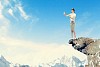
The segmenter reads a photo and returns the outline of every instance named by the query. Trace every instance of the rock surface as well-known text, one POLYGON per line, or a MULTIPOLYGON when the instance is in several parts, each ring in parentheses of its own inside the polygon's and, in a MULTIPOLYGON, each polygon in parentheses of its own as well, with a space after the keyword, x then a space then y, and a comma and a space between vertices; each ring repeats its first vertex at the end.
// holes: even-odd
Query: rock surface
POLYGON ((70 38, 69 43, 70 45, 71 43, 74 48, 75 49, 87 55, 94 55, 98 52, 100 52, 100 39, 94 39, 82 37, 75 39, 71 39, 70 38))
POLYGON ((69 44, 72 44, 73 48, 87 55, 88 65, 88 67, 100 67, 100 39, 94 39, 82 37, 75 39, 71 39, 69 40, 69 44))

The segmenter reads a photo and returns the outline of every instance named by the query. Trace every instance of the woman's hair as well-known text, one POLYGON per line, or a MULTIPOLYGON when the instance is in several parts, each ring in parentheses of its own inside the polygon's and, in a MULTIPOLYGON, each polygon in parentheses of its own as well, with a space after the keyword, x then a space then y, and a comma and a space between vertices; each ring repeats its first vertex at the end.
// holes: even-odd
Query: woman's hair
POLYGON ((74 8, 70 9, 73 10, 75 13, 75 9, 74 8))

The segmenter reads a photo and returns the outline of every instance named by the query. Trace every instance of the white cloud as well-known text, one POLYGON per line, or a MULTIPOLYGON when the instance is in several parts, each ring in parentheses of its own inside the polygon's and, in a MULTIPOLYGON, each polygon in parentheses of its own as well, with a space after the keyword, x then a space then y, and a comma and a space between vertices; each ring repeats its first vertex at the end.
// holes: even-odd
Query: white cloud
POLYGON ((11 9, 8 10, 8 11, 10 15, 15 16, 13 14, 13 10, 11 9))
POLYGON ((15 0, 14 3, 15 1, 15 6, 12 6, 10 3, 11 8, 7 11, 15 18, 14 13, 13 15, 13 11, 17 12, 16 11, 20 13, 21 17, 25 19, 23 20, 28 20, 29 19, 29 15, 27 15, 25 11, 23 9, 23 7, 22 7, 20 2, 16 3, 18 2, 15 0), (12 10, 12 8, 13 8, 13 9, 12 10), (14 11, 14 9, 15 9, 15 10, 14 11))
MULTIPOLYGON (((2 12, 4 8, 4 7, 1 2, 0 0, 0 38, 2 38, 6 36, 7 36, 10 23, 9 19, 6 18, 2 13, 2 12)), ((5 0, 6 3, 8 3, 8 0, 5 0)))
POLYGON ((14 63, 27 64, 33 65, 37 65, 43 63, 48 63, 53 61, 58 58, 60 58, 65 55, 70 58, 72 55, 77 56, 80 58, 78 59, 82 59, 86 58, 86 56, 75 50, 70 46, 65 45, 61 44, 63 45, 55 44, 48 44, 36 43, 29 41, 22 40, 10 38, 4 38, 0 40, 0 44, 4 44, 0 46, 6 47, 5 48, 5 51, 3 50, 0 51, 0 53, 4 55, 7 59, 14 63), (79 55, 76 54, 78 53, 79 55))
POLYGON ((30 17, 26 14, 21 5, 20 5, 18 6, 17 6, 20 11, 21 16, 26 20, 30 17))
POLYGON ((3 8, 4 11, 5 9, 9 9, 5 11, 8 12, 10 15, 13 16, 17 21, 18 17, 19 17, 19 19, 24 19, 26 21, 26 20, 33 20, 34 19, 35 20, 32 16, 29 15, 25 11, 22 5, 19 0, 13 0, 12 2, 11 0, 2 0, 0 1, 0 10, 2 7, 5 7, 3 8), (19 15, 16 15, 16 13, 19 15), (4 2, 4 3, 3 2, 4 2), (20 17, 19 16, 20 16, 20 17))
POLYGON ((14 14, 13 9, 10 8, 8 11, 9 14, 17 21, 18 21, 18 19, 14 14))
POLYGON ((8 33, 9 32, 9 28, 8 27, 12 28, 10 27, 12 27, 11 24, 11 23, 16 22, 23 22, 27 21, 31 23, 30 25, 30 29, 32 26, 31 25, 35 22, 39 21, 38 20, 38 19, 36 16, 35 18, 26 14, 26 13, 23 9, 23 7, 22 7, 20 2, 17 0, 18 1, 14 0, 15 1, 7 0, 0 0, 0 23, 1 21, 0 26, 0 34, 4 35, 8 33), (11 18, 12 15, 13 18, 11 18), (23 19, 24 17, 24 21, 23 19), (12 5, 12 3, 13 3, 13 4, 12 5))
POLYGON ((0 1, 0 15, 1 17, 3 7, 0 1))
POLYGON ((0 26, 0 37, 5 36, 6 36, 6 35, 8 32, 8 28, 10 23, 8 19, 6 19, 1 13, 0 18, 0 23, 1 21, 0 26))
MULTIPOLYGON (((3 0, 4 3, 4 5, 8 5, 10 2, 9 1, 11 0, 3 0)), ((2 0, 1 0, 1 1, 2 1, 2 0)))

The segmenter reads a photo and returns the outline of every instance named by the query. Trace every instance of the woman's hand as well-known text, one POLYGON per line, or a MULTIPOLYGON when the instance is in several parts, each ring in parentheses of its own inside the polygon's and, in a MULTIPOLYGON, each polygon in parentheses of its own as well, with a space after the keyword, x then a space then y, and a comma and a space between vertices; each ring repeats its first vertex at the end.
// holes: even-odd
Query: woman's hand
POLYGON ((64 12, 64 16, 66 16, 66 12, 64 12))

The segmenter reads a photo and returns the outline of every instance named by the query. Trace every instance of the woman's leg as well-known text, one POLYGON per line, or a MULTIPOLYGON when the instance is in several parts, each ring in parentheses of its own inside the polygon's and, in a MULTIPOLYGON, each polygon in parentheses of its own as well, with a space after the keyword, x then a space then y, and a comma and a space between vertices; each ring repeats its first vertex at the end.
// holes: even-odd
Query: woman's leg
POLYGON ((74 37, 74 39, 76 39, 76 35, 75 31, 73 31, 74 37))
POLYGON ((75 28, 75 24, 72 20, 71 25, 71 34, 72 38, 76 39, 74 38, 76 38, 75 28))

